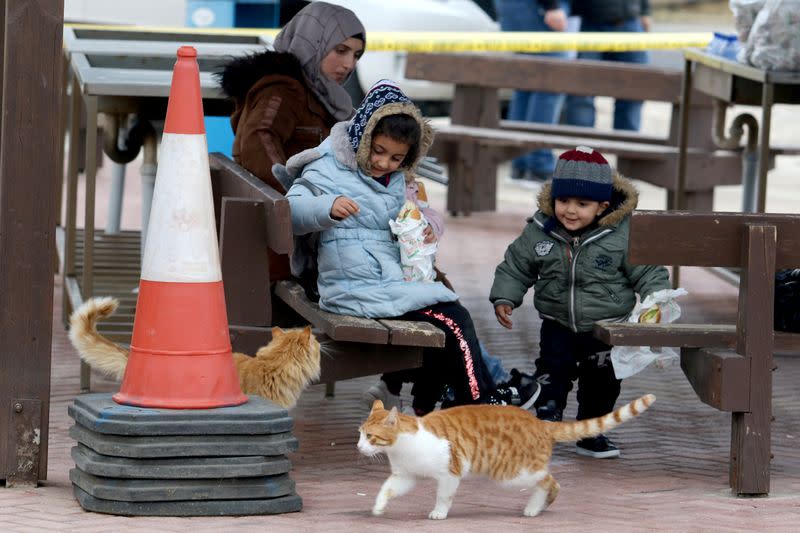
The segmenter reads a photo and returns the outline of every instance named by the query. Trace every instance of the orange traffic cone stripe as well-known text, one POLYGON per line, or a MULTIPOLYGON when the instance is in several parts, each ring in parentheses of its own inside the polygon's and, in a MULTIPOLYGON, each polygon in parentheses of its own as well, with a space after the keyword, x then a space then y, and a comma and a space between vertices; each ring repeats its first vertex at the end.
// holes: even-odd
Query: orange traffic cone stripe
POLYGON ((146 407, 180 409, 199 409, 238 405, 248 401, 240 388, 231 348, 218 249, 196 53, 192 47, 181 47, 175 64, 145 249, 130 354, 120 391, 112 397, 119 403, 146 407))
POLYGON ((164 128, 164 133, 205 134, 204 118, 202 104, 202 100, 199 77, 199 68, 196 60, 197 52, 192 46, 181 46, 177 53, 177 59, 174 68, 164 128))

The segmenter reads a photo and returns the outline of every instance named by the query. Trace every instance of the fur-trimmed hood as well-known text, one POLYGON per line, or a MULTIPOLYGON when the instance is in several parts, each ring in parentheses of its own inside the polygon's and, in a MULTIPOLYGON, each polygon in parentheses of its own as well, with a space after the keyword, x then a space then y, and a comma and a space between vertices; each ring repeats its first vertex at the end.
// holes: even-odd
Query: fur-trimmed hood
MULTIPOLYGON (((420 146, 415 158, 411 161, 402 165, 400 169, 406 171, 413 171, 419 163, 426 155, 433 143, 434 133, 429 121, 423 117, 419 109, 412 102, 395 102, 386 104, 373 112, 368 121, 361 137, 355 156, 356 161, 362 170, 369 168, 369 159, 371 147, 372 132, 379 120, 387 116, 399 114, 406 114, 414 118, 420 126, 421 132, 420 146)), ((352 120, 357 120, 357 116, 352 120)))
POLYGON ((227 63, 222 71, 214 73, 224 93, 238 102, 243 102, 249 90, 262 78, 269 75, 281 75, 289 77, 307 86, 300 62, 295 56, 289 53, 282 53, 268 50, 237 58, 227 63))
MULTIPOLYGON (((610 207, 601 217, 598 221, 598 226, 612 226, 618 224, 635 210, 638 204, 638 191, 632 181, 624 177, 615 171, 613 178, 613 189, 611 203, 610 207)), ((554 217, 554 202, 551 196, 552 185, 552 181, 548 181, 542 187, 537 197, 537 202, 539 210, 548 217, 554 217)))

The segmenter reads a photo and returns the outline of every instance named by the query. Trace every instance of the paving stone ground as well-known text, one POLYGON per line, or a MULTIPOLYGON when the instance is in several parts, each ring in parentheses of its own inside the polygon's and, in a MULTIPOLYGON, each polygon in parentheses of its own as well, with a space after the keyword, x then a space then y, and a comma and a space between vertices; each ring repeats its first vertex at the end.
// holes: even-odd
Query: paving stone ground
MULTIPOLYGON (((776 356, 773 438, 772 489, 769 498, 736 498, 727 487, 730 417, 699 402, 677 365, 663 369, 650 368, 624 382, 620 403, 651 392, 659 398, 650 411, 612 432, 623 453, 616 460, 595 460, 576 456, 571 445, 559 445, 554 454, 552 472, 561 485, 561 493, 553 505, 538 518, 523 518, 521 513, 528 496, 525 492, 500 489, 485 479, 468 479, 460 488, 448 520, 434 523, 426 518, 434 502, 434 485, 426 481, 410 494, 393 501, 382 519, 368 514, 374 498, 389 469, 387 462, 361 458, 355 448, 358 427, 365 414, 358 398, 375 377, 337 383, 335 398, 325 398, 323 385, 310 387, 293 411, 300 448, 291 458, 297 490, 304 500, 303 512, 277 516, 194 518, 129 518, 84 512, 73 497, 67 473, 71 467, 68 406, 79 392, 78 359, 61 324, 61 283, 56 278, 48 465, 48 480, 32 490, 0 489, 0 532, 58 531, 87 533, 113 531, 328 531, 529 531, 533 529, 560 531, 703 531, 797 531, 800 498, 800 357, 776 356)), ((511 333, 496 324, 487 297, 493 271, 508 243, 516 236, 533 208, 533 191, 508 186, 500 175, 500 212, 448 219, 439 259, 475 319, 478 332, 489 351, 502 357, 506 365, 531 371, 538 348, 538 322, 529 299, 514 315, 516 327, 511 333)), ((683 269, 683 284, 691 294, 681 303, 688 318, 712 322, 734 319, 736 290, 703 269, 683 269)), ((780 158, 770 178, 770 211, 796 212, 796 178, 799 158, 780 158)), ((123 227, 138 227, 138 167, 135 163, 128 172, 123 227)), ((109 170, 108 164, 101 168, 98 185, 98 225, 102 228, 109 170)), ((654 188, 643 186, 643 207, 658 208, 663 198, 654 188)), ((721 209, 736 210, 737 189, 720 190, 721 209)), ((119 385, 94 375, 93 391, 115 391, 119 385)), ((444 208, 443 188, 429 186, 435 207, 444 208)), ((566 415, 574 415, 574 393, 566 415)))

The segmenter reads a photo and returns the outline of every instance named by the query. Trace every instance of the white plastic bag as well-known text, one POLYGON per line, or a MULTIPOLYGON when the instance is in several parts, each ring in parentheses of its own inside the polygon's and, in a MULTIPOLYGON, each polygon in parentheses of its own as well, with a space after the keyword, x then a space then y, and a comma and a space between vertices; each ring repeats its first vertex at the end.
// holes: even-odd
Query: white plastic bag
POLYGON ((406 201, 395 220, 389 220, 391 231, 397 236, 401 254, 401 263, 403 267, 404 279, 408 281, 433 281, 436 273, 433 267, 434 257, 438 247, 437 241, 426 245, 424 241, 424 231, 428 224, 426 218, 415 204, 411 201, 406 201))
POLYGON ((745 48, 737 58, 741 61, 746 62, 758 68, 768 70, 782 70, 793 71, 800 70, 800 22, 800 0, 766 0, 764 5, 758 13, 750 30, 745 48))
MULTIPOLYGON (((675 348, 667 347, 627 346, 613 346, 611 352, 611 358, 616 377, 622 379, 629 377, 639 372, 654 361, 657 367, 664 368, 678 361, 679 355, 675 348)), ((641 316, 656 304, 660 313, 658 323, 671 323, 678 319, 682 313, 674 298, 688 294, 682 287, 674 290, 668 289, 657 291, 647 296, 644 300, 635 306, 628 320, 632 323, 639 323, 641 316)))
POLYGON ((746 42, 752 26, 758 13, 764 5, 765 0, 730 0, 729 5, 734 17, 734 24, 738 34, 739 41, 742 43, 746 42))

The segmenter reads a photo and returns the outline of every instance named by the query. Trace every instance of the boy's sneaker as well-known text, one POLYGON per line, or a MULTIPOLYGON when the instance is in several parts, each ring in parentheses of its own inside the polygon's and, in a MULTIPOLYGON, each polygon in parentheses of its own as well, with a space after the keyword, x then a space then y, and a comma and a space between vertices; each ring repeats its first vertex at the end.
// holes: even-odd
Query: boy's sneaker
POLYGON ((543 421, 558 422, 562 421, 562 410, 558 408, 555 400, 549 400, 545 405, 539 406, 536 410, 537 419, 538 418, 543 421))
POLYGON ((487 403, 495 405, 510 405, 517 406, 523 409, 528 409, 532 407, 540 391, 540 384, 534 380, 522 386, 518 387, 510 385, 499 387, 489 396, 487 403))
POLYGON ((371 409, 375 400, 381 400, 386 410, 391 410, 392 407, 396 407, 400 410, 400 396, 392 394, 384 381, 379 379, 379 381, 368 388, 362 395, 362 401, 364 405, 368 410, 371 409))
POLYGON ((616 445, 605 436, 601 434, 595 437, 579 440, 576 444, 576 452, 580 455, 595 458, 614 458, 619 456, 620 452, 616 445))

